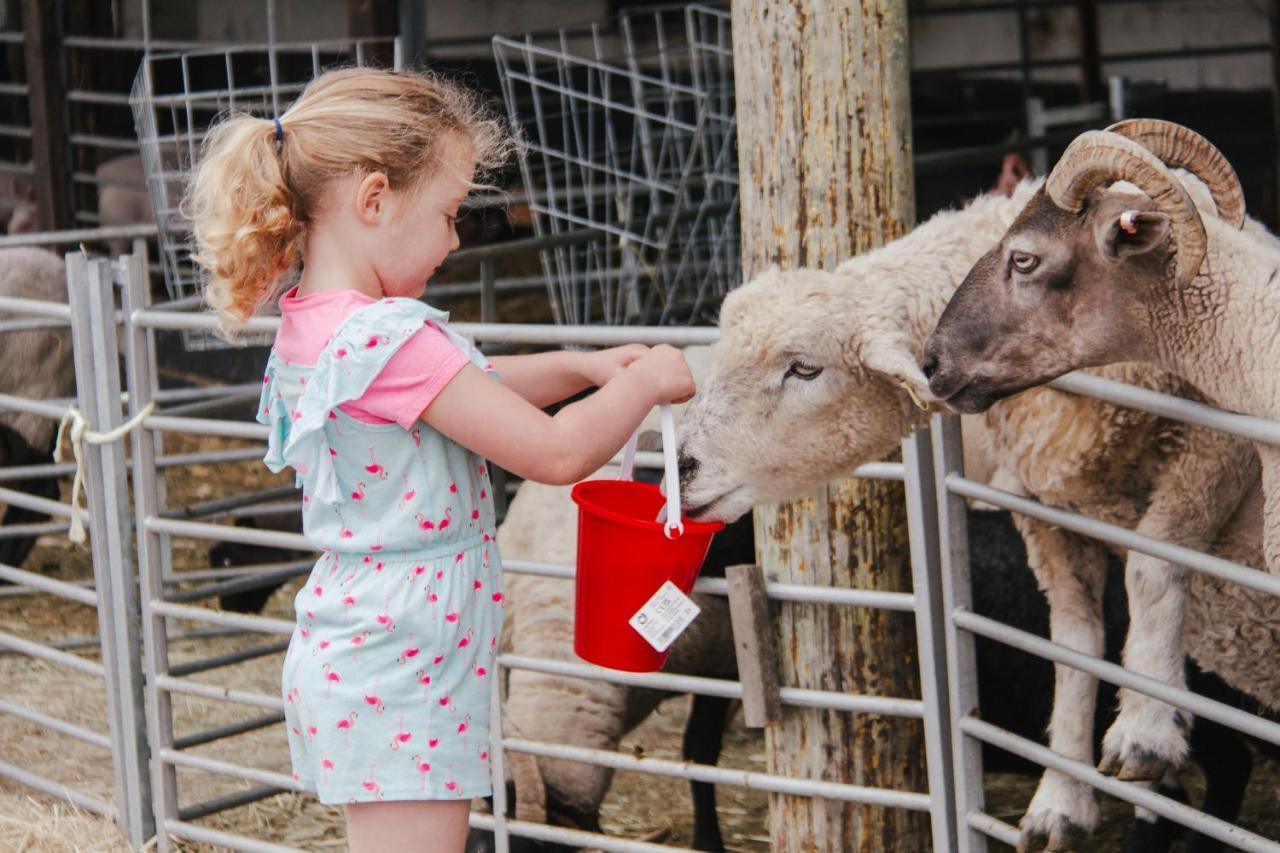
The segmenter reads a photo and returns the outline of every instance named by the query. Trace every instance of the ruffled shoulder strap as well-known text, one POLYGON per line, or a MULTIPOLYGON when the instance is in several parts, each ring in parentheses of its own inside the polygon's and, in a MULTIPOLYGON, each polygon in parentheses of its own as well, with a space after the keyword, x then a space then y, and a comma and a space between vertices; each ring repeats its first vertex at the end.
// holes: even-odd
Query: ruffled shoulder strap
POLYGON ((333 409, 362 396, 398 349, 427 322, 435 322, 443 327, 448 315, 417 300, 402 298, 389 298, 358 308, 341 323, 317 360, 301 391, 294 411, 271 409, 274 435, 283 416, 287 438, 283 441, 280 461, 293 467, 315 498, 328 503, 341 503, 346 497, 338 485, 329 445, 324 429, 333 409))

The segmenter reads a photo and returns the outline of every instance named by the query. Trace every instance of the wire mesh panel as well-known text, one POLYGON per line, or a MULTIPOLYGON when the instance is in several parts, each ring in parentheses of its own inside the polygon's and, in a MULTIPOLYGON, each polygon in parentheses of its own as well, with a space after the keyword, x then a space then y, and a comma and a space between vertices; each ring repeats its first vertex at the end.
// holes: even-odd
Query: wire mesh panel
POLYGON ((722 295, 739 280, 736 139, 729 12, 712 6, 690 5, 622 14, 616 25, 592 24, 584 37, 563 29, 555 38, 494 39, 495 58, 511 121, 526 134, 521 166, 539 234, 564 235, 566 243, 542 254, 555 319, 570 324, 696 323, 712 321, 722 295))
MULTIPOLYGON (((167 290, 174 300, 199 294, 203 274, 192 260, 193 244, 190 224, 180 209, 184 189, 207 132, 215 121, 231 112, 270 117, 280 114, 312 78, 328 67, 372 64, 389 55, 395 68, 401 65, 396 39, 348 39, 313 43, 235 46, 153 55, 143 59, 130 98, 134 113, 143 165, 159 232, 160 252, 167 290)), ((188 348, 208 348, 218 341, 204 331, 187 335, 188 348)))

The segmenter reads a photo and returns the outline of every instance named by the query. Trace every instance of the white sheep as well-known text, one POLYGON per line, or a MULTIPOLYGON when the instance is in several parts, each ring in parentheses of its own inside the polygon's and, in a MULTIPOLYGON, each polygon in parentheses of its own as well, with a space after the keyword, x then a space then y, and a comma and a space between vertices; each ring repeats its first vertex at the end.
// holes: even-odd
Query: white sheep
MULTIPOLYGON (((835 271, 766 272, 725 299, 712 378, 701 387, 687 415, 682 447, 683 497, 692 515, 732 520, 756 503, 788 497, 894 452, 902 435, 925 421, 912 399, 928 392, 917 364, 926 339, 948 298, 976 260, 997 240, 1040 185, 1028 181, 1009 199, 982 196, 963 210, 939 214, 900 240, 841 264, 835 271)), ((1047 389, 1010 399, 984 419, 964 419, 968 476, 1098 517, 1130 523, 1141 520, 1147 503, 1177 503, 1189 523, 1166 533, 1207 546, 1221 538, 1234 558, 1258 544, 1247 532, 1247 512, 1223 524, 1253 483, 1256 464, 1247 444, 1047 389), (1212 490, 1200 479, 1206 470, 1216 476, 1212 490)), ((1280 601, 1195 576, 1183 642, 1200 665, 1275 708, 1280 708, 1280 673, 1256 662, 1275 653, 1274 628, 1280 625, 1280 601)), ((1050 637, 1063 645, 1093 655, 1102 654, 1101 588, 1106 556, 1099 544, 1030 519, 1020 518, 1030 563, 1050 604, 1050 637)), ((1056 849, 1096 827, 1099 815, 1091 788, 1049 770, 1045 775, 1022 823, 1024 846, 1045 842, 1056 849)), ((1091 763, 1095 678, 1059 665, 1049 731, 1051 748, 1071 758, 1091 763)), ((1186 755, 1186 733, 1174 721, 1156 734, 1172 764, 1186 755)), ((1170 391, 1176 383, 1153 372, 1125 366, 1100 372, 1170 391)))
MULTIPOLYGON (((0 393, 39 399, 65 398, 74 393, 75 382, 70 329, 33 329, 10 331, 0 336, 0 393)), ((67 304, 65 267, 61 258, 44 250, 25 248, 0 249, 0 295, 67 304)), ((11 466, 44 464, 50 461, 55 439, 56 421, 27 412, 2 412, 0 416, 0 465, 11 466)), ((19 568, 35 543, 34 537, 0 538, 0 563, 19 568)), ((14 487, 34 496, 57 500, 59 496, 58 479, 50 477, 19 481, 14 487)), ((9 506, 4 515, 4 525, 26 524, 46 520, 48 515, 16 506, 9 506)), ((0 311, 0 319, 19 319, 22 315, 0 311)))

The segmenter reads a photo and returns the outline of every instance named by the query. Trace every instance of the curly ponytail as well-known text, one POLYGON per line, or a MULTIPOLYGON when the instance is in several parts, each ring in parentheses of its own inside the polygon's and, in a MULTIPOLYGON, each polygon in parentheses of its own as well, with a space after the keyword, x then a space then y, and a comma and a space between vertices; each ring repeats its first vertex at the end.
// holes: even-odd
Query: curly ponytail
POLYGON ((298 263, 309 220, 317 210, 329 185, 335 180, 364 172, 383 171, 394 189, 403 189, 432 176, 440 165, 443 138, 452 132, 470 140, 480 175, 504 164, 515 145, 509 133, 475 94, 455 84, 421 73, 356 68, 328 72, 314 79, 278 121, 244 114, 230 116, 211 128, 184 200, 185 215, 192 221, 197 250, 192 258, 206 271, 205 302, 218 313, 221 332, 229 338, 258 310, 278 296, 282 282, 298 263))

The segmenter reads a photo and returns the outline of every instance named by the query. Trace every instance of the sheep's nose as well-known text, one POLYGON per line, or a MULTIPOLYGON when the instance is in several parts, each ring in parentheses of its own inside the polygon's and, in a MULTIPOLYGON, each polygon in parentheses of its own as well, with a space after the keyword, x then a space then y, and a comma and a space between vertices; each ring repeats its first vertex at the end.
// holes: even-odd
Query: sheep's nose
POLYGON ((926 352, 923 362, 921 365, 921 369, 927 379, 932 379, 938 368, 938 358, 935 352, 926 352))
POLYGON ((700 465, 697 459, 687 455, 681 450, 677 458, 679 480, 682 486, 690 482, 695 475, 700 465))

